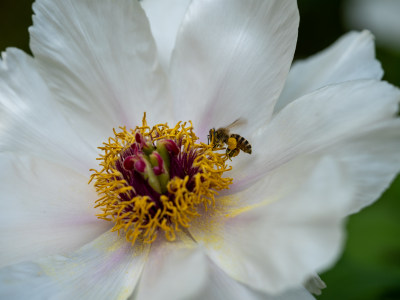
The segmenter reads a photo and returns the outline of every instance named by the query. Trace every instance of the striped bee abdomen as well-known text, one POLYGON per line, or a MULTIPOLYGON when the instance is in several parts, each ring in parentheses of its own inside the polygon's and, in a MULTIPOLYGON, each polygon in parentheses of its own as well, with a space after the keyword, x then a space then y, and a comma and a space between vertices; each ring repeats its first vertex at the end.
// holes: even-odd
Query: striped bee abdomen
POLYGON ((230 137, 236 139, 237 143, 237 148, 238 148, 244 152, 250 154, 252 153, 252 148, 249 142, 243 137, 237 134, 231 134, 230 137))

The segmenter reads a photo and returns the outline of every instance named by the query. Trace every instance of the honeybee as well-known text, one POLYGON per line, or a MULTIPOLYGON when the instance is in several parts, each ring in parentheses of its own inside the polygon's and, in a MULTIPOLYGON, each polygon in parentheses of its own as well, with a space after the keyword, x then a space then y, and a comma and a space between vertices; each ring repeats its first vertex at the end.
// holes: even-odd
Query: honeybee
POLYGON ((208 140, 213 144, 213 149, 219 147, 223 147, 226 143, 226 154, 230 159, 238 155, 241 149, 244 153, 252 154, 252 148, 249 142, 243 137, 238 134, 230 133, 230 129, 234 127, 239 126, 246 122, 242 119, 238 119, 226 127, 222 127, 216 130, 213 128, 209 130, 208 140))

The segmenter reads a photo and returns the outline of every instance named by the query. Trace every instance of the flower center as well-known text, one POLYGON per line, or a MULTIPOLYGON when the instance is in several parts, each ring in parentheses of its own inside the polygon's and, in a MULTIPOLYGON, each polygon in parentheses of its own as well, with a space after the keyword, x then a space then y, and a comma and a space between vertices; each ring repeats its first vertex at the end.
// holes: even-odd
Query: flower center
POLYGON ((99 147, 103 152, 98 159, 101 167, 101 171, 93 170, 90 182, 94 181, 95 188, 100 197, 96 202, 96 207, 100 207, 102 211, 98 218, 114 222, 113 231, 123 232, 128 240, 133 244, 139 239, 147 243, 152 243, 160 232, 164 232, 166 239, 172 241, 176 239, 176 233, 185 230, 193 219, 201 216, 201 211, 206 211, 215 207, 215 197, 220 189, 228 189, 232 182, 232 178, 223 178, 223 173, 232 169, 226 165, 227 156, 214 151, 211 145, 196 142, 199 138, 194 134, 192 123, 177 123, 175 127, 169 128, 167 124, 161 124, 151 127, 147 125, 145 113, 141 125, 129 131, 124 127, 120 127, 120 132, 114 131, 115 137, 111 137, 103 147, 99 147))

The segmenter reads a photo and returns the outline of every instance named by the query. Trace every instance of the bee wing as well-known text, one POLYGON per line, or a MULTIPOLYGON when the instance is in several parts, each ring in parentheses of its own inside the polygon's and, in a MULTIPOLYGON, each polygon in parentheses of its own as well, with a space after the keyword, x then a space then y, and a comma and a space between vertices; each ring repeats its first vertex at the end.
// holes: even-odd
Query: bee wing
POLYGON ((247 120, 246 120, 242 118, 239 118, 237 119, 227 126, 225 128, 230 130, 231 129, 237 127, 243 126, 243 125, 247 124, 247 120))

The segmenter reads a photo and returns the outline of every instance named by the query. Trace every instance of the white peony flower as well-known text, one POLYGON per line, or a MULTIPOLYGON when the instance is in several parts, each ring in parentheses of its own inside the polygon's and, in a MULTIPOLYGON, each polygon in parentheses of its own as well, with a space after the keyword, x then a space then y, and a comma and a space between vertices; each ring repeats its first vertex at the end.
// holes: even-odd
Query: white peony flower
POLYGON ((1 236, 0 299, 313 299, 303 285, 308 279, 307 288, 316 293, 324 285, 314 274, 331 266, 340 253, 344 237, 343 219, 372 202, 387 188, 400 166, 400 121, 396 118, 400 97, 399 90, 381 80, 383 71, 374 57, 373 37, 369 32, 349 33, 328 49, 304 61, 295 63, 289 72, 297 37, 298 17, 296 2, 292 0, 213 0, 174 1, 94 0, 37 0, 34 6, 34 25, 30 29, 32 57, 16 49, 6 49, 0 66, 1 236), (252 144, 252 155, 241 152, 230 160, 206 141, 210 129, 225 126, 237 119, 247 120, 247 124, 232 131, 247 139, 252 144), (178 121, 193 120, 193 131, 204 145, 193 136, 189 123, 172 131, 163 125, 152 133, 141 125, 144 111, 150 126, 167 122, 172 129, 178 121), (95 215, 116 221, 105 221, 95 215))

